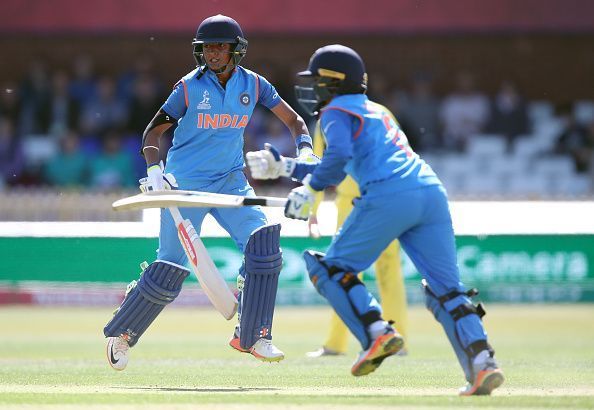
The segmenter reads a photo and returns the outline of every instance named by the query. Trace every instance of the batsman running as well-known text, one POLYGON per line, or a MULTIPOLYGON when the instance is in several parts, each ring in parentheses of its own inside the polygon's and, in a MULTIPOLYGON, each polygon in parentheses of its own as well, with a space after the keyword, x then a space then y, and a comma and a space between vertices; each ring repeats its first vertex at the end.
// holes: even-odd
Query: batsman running
MULTIPOLYGON (((304 162, 313 157, 311 139, 303 120, 278 94, 274 87, 263 77, 238 65, 247 52, 248 43, 238 23, 230 17, 217 15, 206 19, 199 25, 193 43, 193 53, 198 66, 179 81, 166 101, 148 125, 143 135, 142 152, 147 162, 147 177, 142 183, 142 191, 154 191, 172 188, 252 197, 256 195, 243 173, 243 134, 257 102, 270 109, 288 128, 295 139, 299 157, 304 162), (165 170, 159 163, 159 137, 176 122, 172 148, 168 152, 165 170)), ((190 221, 199 236, 203 219, 209 212, 230 235, 244 255, 244 261, 238 275, 238 323, 229 344, 239 352, 249 353, 262 361, 281 361, 285 355, 272 342, 272 326, 278 279, 282 264, 282 257, 279 244, 280 224, 268 224, 260 206, 237 208, 183 208, 179 210, 184 220, 190 221)), ((115 370, 123 370, 129 361, 129 351, 167 304, 176 299, 189 272, 186 267, 187 257, 178 238, 178 230, 169 211, 162 209, 157 259, 144 270, 139 280, 132 282, 121 305, 104 329, 104 334, 108 338, 107 353, 109 363, 115 370)))
POLYGON ((271 179, 286 176, 301 180, 304 184, 290 192, 285 210, 286 217, 307 220, 316 194, 328 186, 338 184, 348 173, 358 183, 362 195, 354 201, 354 208, 331 243, 326 254, 306 250, 304 256, 310 279, 320 294, 325 297, 360 343, 362 350, 351 369, 352 375, 361 376, 371 373, 388 357, 398 352, 403 347, 403 338, 383 317, 379 304, 355 275, 370 266, 393 239, 398 239, 422 276, 427 306, 444 328, 469 384, 460 391, 460 395, 487 395, 503 383, 504 377, 494 358, 494 351, 489 344, 481 319, 485 312, 481 305, 474 305, 470 299, 476 290, 467 291, 461 282, 457 265, 454 233, 446 192, 433 170, 410 147, 405 135, 387 110, 366 98, 367 77, 363 60, 353 49, 339 45, 330 45, 319 49, 311 57, 307 70, 298 74, 308 86, 296 87, 298 99, 320 115, 320 121, 327 148, 320 164, 308 164, 296 159, 282 157, 269 148, 248 154, 248 164, 254 178, 271 179))

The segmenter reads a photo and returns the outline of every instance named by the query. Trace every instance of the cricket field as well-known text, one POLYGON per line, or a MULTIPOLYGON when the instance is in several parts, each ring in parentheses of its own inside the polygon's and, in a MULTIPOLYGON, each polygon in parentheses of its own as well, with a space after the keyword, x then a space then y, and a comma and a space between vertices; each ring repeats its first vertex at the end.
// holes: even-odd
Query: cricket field
POLYGON ((278 364, 261 363, 249 355, 233 351, 227 344, 235 322, 227 322, 213 309, 167 308, 132 350, 130 362, 125 371, 116 372, 107 365, 102 329, 112 312, 107 308, 1 307, 0 315, 0 408, 87 409, 283 409, 350 409, 419 408, 442 409, 467 408, 594 409, 594 305, 501 305, 489 305, 484 320, 500 364, 505 372, 507 382, 490 397, 457 397, 457 389, 464 384, 462 372, 441 328, 423 306, 412 306, 409 313, 409 356, 388 358, 375 373, 358 379, 350 375, 350 367, 358 348, 352 339, 348 356, 309 359, 304 354, 322 344, 329 321, 328 307, 282 307, 277 309, 273 331, 275 344, 285 352, 287 358, 278 364))

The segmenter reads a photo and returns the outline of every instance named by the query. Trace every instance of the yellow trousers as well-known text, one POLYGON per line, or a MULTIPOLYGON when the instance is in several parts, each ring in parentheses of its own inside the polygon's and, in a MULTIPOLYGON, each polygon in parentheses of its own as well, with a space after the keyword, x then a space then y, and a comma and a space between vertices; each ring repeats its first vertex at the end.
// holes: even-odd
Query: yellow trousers
MULTIPOLYGON (((407 339, 407 307, 406 294, 402 274, 399 242, 395 239, 384 251, 375 263, 376 278, 384 320, 394 320, 396 329, 407 339)), ((345 353, 348 348, 348 341, 349 331, 340 318, 333 311, 328 335, 324 347, 340 353, 345 353)), ((338 194, 335 203, 338 211, 337 220, 337 227, 341 226, 351 211, 353 197, 338 194)))

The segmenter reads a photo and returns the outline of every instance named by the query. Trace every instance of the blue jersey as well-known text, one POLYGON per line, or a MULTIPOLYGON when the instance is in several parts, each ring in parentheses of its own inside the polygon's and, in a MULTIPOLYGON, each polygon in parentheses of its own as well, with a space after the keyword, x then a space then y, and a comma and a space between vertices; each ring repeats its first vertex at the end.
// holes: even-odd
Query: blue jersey
POLYGON ((365 94, 349 94, 335 97, 322 111, 320 121, 322 134, 325 138, 327 147, 321 162, 313 171, 310 183, 313 189, 321 190, 330 185, 334 185, 341 181, 346 174, 351 175, 363 192, 371 184, 389 180, 393 191, 405 190, 423 186, 440 184, 439 180, 431 168, 410 147, 406 136, 394 119, 390 112, 382 106, 369 100, 365 94))
POLYGON ((174 133, 173 144, 167 155, 166 172, 172 173, 181 186, 188 185, 196 186, 207 185, 244 167, 243 154, 243 134, 257 102, 270 109, 275 107, 281 100, 273 86, 263 77, 238 65, 224 88, 220 84, 215 74, 210 69, 200 76, 198 68, 183 77, 178 83, 162 108, 168 114, 179 121, 174 133))

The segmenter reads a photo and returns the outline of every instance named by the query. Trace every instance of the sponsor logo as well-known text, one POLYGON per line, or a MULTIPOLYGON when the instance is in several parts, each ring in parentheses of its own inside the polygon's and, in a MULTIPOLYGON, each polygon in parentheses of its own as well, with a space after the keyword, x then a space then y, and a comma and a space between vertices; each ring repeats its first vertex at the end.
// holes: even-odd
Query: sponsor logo
POLYGON ((197 108, 202 110, 211 109, 211 106, 209 101, 210 99, 208 90, 205 90, 203 93, 203 97, 201 102, 198 104, 197 108))
POLYGON ((250 97, 248 93, 244 93, 240 95, 240 101, 243 105, 248 106, 251 100, 250 97))
POLYGON ((260 338, 265 337, 269 335, 269 329, 267 327, 263 327, 260 331, 259 334, 260 338))
POLYGON ((191 261, 194 266, 197 266, 197 256, 194 248, 190 239, 190 237, 183 224, 180 224, 178 228, 178 233, 181 240, 183 246, 186 251, 188 257, 191 261))
POLYGON ((197 120, 197 128, 211 129, 226 128, 235 128, 237 129, 246 127, 248 123, 249 119, 248 115, 213 114, 207 114, 199 113, 197 120))
POLYGON ((110 359, 111 363, 115 365, 116 364, 119 362, 119 359, 116 359, 113 354, 113 348, 112 350, 113 344, 111 344, 110 349, 110 359))

